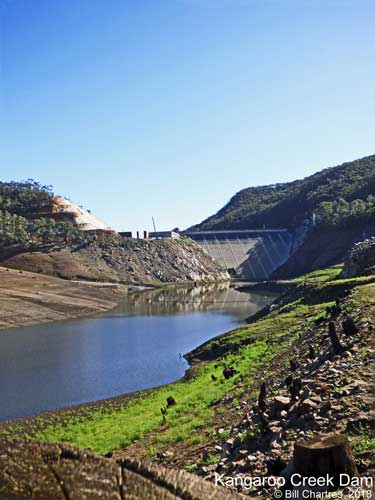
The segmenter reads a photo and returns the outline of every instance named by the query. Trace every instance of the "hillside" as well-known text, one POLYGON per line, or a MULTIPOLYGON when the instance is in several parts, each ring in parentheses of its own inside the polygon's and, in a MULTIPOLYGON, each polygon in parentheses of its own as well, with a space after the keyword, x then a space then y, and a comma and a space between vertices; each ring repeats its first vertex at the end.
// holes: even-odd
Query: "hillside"
POLYGON ((186 238, 158 240, 138 240, 122 237, 90 213, 61 197, 53 195, 51 186, 44 186, 32 180, 20 183, 14 182, 0 183, 0 265, 10 268, 54 276, 59 278, 132 283, 219 281, 227 280, 230 276, 197 245, 186 238))
POLYGON ((0 265, 10 268, 45 274, 66 279, 75 279, 93 281, 118 282, 133 284, 142 284, 164 282, 196 282, 200 281, 213 282, 225 281, 229 279, 227 273, 220 268, 216 262, 204 252, 202 248, 190 240, 185 238, 178 239, 148 240, 125 239, 115 233, 102 233, 80 244, 72 245, 53 245, 37 247, 31 249, 16 249, 16 252, 0 260, 0 265))
POLYGON ((367 157, 323 170, 302 180, 279 184, 246 188, 235 194, 227 204, 219 211, 191 229, 196 230, 204 230, 270 228, 295 228, 311 217, 315 211, 317 224, 329 225, 340 224, 349 220, 368 219, 375 214, 375 154, 367 157))

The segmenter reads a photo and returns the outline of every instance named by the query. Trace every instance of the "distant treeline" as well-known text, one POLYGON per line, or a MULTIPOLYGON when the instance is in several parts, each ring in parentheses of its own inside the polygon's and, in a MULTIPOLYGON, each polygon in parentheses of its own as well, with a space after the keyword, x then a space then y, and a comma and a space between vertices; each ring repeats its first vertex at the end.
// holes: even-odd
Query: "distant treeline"
POLYGON ((0 211, 0 246, 6 246, 18 244, 23 244, 25 245, 39 243, 47 244, 70 243, 79 243, 85 241, 85 235, 78 227, 71 223, 66 221, 57 221, 47 218, 38 218, 33 220, 29 220, 22 216, 4 211, 0 211))
POLYGON ((0 182, 0 210, 6 211, 15 214, 19 215, 36 213, 51 210, 53 202, 52 186, 45 186, 29 178, 27 181, 19 182, 0 182))
POLYGON ((350 226, 364 222, 368 223, 375 220, 375 195, 370 195, 364 200, 360 199, 356 199, 351 202, 346 201, 342 198, 333 202, 322 202, 319 206, 316 212, 316 223, 325 227, 340 226, 350 226))
POLYGON ((85 237, 83 232, 79 230, 77 226, 67 221, 56 221, 52 218, 44 217, 34 218, 36 214, 45 214, 52 213, 53 198, 52 187, 43 185, 31 179, 23 182, 0 182, 0 247, 18 244, 30 244, 41 243, 45 244, 70 243, 77 243, 83 241, 85 237))
POLYGON ((317 224, 332 225, 356 223, 360 220, 367 220, 373 216, 374 212, 375 178, 375 154, 368 157, 338 166, 326 169, 304 179, 286 183, 265 186, 246 188, 236 194, 221 210, 192 229, 201 230, 270 228, 291 228, 299 226, 307 220, 311 220, 315 212, 317 224))

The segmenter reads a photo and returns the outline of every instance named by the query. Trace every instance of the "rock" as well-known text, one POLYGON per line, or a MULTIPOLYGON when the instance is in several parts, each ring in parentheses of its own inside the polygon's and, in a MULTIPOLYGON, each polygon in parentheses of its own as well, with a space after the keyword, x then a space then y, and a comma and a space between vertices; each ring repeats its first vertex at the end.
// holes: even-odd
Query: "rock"
POLYGON ((327 413, 331 408, 332 406, 330 401, 325 401, 320 408, 320 413, 323 414, 327 413))
POLYGON ((346 277, 353 277, 374 274, 375 256, 375 238, 370 238, 354 245, 344 263, 343 276, 346 277))
POLYGON ((319 406, 322 402, 322 398, 318 395, 313 395, 312 397, 311 395, 309 399, 315 403, 317 403, 319 406))
POLYGON ((313 401, 310 399, 305 399, 305 400, 301 402, 298 406, 298 410, 300 413, 301 414, 311 413, 315 411, 317 407, 317 404, 313 401))
POLYGON ((360 431, 361 427, 367 426, 372 429, 375 429, 375 411, 368 413, 361 412, 354 418, 350 419, 347 423, 346 428, 346 432, 351 433, 355 433, 360 431))
POLYGON ((275 407, 275 409, 281 411, 286 409, 290 406, 291 402, 290 398, 282 396, 276 396, 273 401, 273 403, 275 407))

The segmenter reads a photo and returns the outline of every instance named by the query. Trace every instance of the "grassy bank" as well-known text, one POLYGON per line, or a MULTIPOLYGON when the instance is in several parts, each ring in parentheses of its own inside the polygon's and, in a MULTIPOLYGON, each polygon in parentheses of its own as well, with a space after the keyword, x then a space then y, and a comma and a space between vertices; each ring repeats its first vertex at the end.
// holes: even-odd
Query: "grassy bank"
MULTIPOLYGON (((184 379, 169 385, 139 393, 115 405, 109 402, 98 405, 89 405, 84 411, 70 410, 52 417, 35 417, 25 425, 14 424, 3 429, 0 434, 19 436, 51 442, 66 442, 104 454, 129 447, 133 443, 145 447, 152 454, 164 448, 182 442, 187 446, 213 442, 219 426, 227 411, 229 400, 232 407, 238 407, 240 400, 256 394, 262 377, 267 378, 270 374, 270 364, 275 362, 287 363, 294 342, 306 331, 313 330, 326 314, 326 309, 341 288, 338 284, 348 280, 334 280, 338 269, 331 269, 315 272, 316 285, 310 283, 305 297, 289 300, 281 307, 254 323, 244 326, 208 342, 196 350, 192 359, 193 365, 184 379), (234 367, 236 375, 226 380, 223 374, 224 366, 234 367), (160 409, 167 407, 167 399, 171 395, 177 403, 168 408, 164 418, 160 409)), ((354 284, 353 303, 359 305, 375 301, 375 284, 364 285, 360 279, 354 284)), ((300 287, 310 277, 302 277, 300 287)))
MULTIPOLYGON (((105 406, 83 414, 75 414, 47 426, 27 437, 52 442, 66 441, 82 448, 89 448, 100 453, 106 453, 124 448, 148 435, 148 446, 152 452, 171 444, 183 441, 189 446, 207 440, 218 415, 224 410, 219 401, 226 395, 231 395, 234 405, 246 392, 247 396, 258 387, 257 373, 261 367, 264 373, 267 363, 289 347, 302 327, 314 322, 325 310, 327 303, 309 306, 300 301, 279 311, 275 311, 261 321, 235 330, 221 338, 215 339, 205 345, 205 349, 214 353, 219 345, 224 345, 228 353, 218 361, 195 364, 186 378, 170 385, 149 391, 146 395, 132 399, 119 408, 114 409, 105 406), (172 395, 177 404, 168 409, 165 421, 160 410, 166 406, 166 399, 172 395), (232 366, 236 371, 236 375, 227 380, 223 377, 223 366, 232 366)), ((16 427, 5 432, 13 434, 18 432, 16 427)))

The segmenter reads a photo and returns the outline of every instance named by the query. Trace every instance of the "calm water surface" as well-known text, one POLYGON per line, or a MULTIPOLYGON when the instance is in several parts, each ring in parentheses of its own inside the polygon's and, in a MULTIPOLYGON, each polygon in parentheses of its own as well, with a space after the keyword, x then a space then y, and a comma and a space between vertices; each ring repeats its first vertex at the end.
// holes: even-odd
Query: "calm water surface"
POLYGON ((42 411, 105 398, 160 385, 174 381, 183 376, 188 366, 185 360, 180 358, 179 353, 184 354, 211 338, 238 326, 248 316, 270 302, 270 298, 259 294, 242 293, 225 286, 178 287, 131 294, 118 308, 110 312, 91 318, 0 331, 0 420, 30 415, 42 411))

